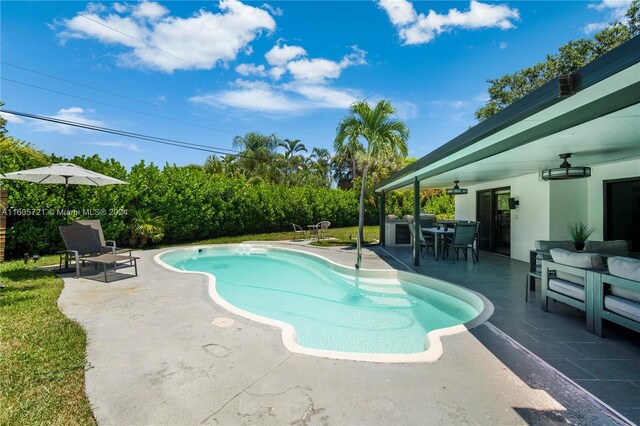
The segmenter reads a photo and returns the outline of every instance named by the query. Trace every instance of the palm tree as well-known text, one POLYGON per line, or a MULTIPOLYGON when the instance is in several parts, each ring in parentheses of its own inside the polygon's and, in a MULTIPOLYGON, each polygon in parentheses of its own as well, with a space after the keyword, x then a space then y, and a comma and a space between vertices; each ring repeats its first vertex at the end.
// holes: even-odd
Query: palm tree
POLYGON ((330 170, 331 156, 328 150, 323 148, 319 148, 315 147, 312 151, 310 158, 313 161, 312 166, 318 175, 319 175, 328 183, 330 183, 330 179, 329 174, 330 170))
POLYGON ((233 147, 241 149, 242 151, 238 164, 241 168, 244 175, 248 178, 257 174, 263 179, 268 178, 272 171, 270 170, 272 161, 275 156, 279 141, 275 135, 264 135, 254 132, 250 132, 243 136, 236 136, 233 140, 233 147))
POLYGON ((283 147, 285 150, 284 155, 285 159, 288 159, 295 155, 296 153, 304 151, 304 152, 308 152, 304 144, 298 139, 293 140, 289 139, 284 139, 278 143, 278 146, 283 147))
POLYGON ((141 246, 145 246, 150 239, 153 242, 159 242, 164 236, 164 230, 163 221, 160 216, 154 216, 152 212, 148 209, 133 209, 132 211, 133 219, 130 227, 131 233, 131 243, 135 245, 137 242, 141 246))
POLYGON ((48 165, 49 163, 47 155, 30 143, 8 136, 0 135, 0 163, 13 161, 18 167, 26 167, 30 163, 34 163, 38 165, 48 165))
POLYGON ((202 166, 205 172, 212 175, 218 174, 222 174, 224 171, 224 162, 217 157, 218 156, 212 154, 212 155, 208 156, 203 166, 202 166))
POLYGON ((391 117, 396 112, 390 102, 386 100, 379 101, 373 108, 364 100, 354 102, 350 107, 348 115, 340 121, 334 143, 335 152, 339 152, 347 147, 355 147, 359 144, 364 147, 361 141, 366 142, 366 151, 361 161, 362 165, 362 182, 360 196, 359 223, 359 231, 357 237, 357 262, 355 266, 358 270, 361 265, 361 247, 363 238, 364 220, 364 200, 366 185, 367 170, 372 158, 378 160, 399 156, 406 157, 408 153, 407 142, 410 132, 405 123, 391 117))

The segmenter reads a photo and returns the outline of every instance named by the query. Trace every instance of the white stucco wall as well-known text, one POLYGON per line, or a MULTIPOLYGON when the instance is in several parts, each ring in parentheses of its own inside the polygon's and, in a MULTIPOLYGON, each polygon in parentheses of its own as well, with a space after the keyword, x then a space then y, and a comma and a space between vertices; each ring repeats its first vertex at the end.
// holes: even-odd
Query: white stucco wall
POLYGON ((636 177, 640 176, 640 157, 635 158, 627 161, 625 161, 592 166, 592 176, 586 179, 589 197, 587 207, 589 214, 589 226, 593 228, 594 232, 589 239, 596 240, 603 240, 603 181, 606 180, 636 177))
POLYGON ((549 186, 549 240, 572 240, 567 228, 571 224, 576 224, 579 220, 588 225, 589 223, 588 200, 588 179, 574 179, 576 180, 540 182, 540 184, 549 186))
POLYGON ((517 199, 520 203, 515 210, 511 210, 511 258, 529 262, 529 252, 534 246, 535 239, 549 239, 549 185, 539 180, 539 174, 528 175, 471 186, 463 186, 469 189, 468 195, 456 196, 456 219, 465 220, 476 220, 476 191, 495 188, 506 187, 511 187, 511 196, 517 199))
POLYGON ((592 166, 592 174, 590 178, 565 181, 556 181, 546 182, 541 180, 538 173, 471 186, 461 185, 468 188, 468 195, 456 196, 456 219, 467 220, 476 220, 476 191, 505 187, 511 187, 511 196, 516 198, 520 203, 511 214, 511 258, 528 262, 529 250, 533 249, 536 240, 566 240, 571 239, 565 227, 580 220, 595 230, 590 239, 603 240, 603 181, 640 176, 640 157, 629 160, 592 166))

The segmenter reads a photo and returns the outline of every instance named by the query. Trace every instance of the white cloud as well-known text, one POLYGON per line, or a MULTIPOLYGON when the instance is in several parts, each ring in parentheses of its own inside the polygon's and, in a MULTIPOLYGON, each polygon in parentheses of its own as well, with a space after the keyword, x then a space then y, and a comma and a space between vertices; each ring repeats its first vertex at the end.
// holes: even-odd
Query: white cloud
POLYGON ((284 13, 283 9, 279 7, 275 7, 269 4, 265 3, 260 7, 270 12, 272 16, 282 16, 284 13))
MULTIPOLYGON (((71 108, 61 109, 51 117, 62 120, 80 123, 95 126, 104 126, 104 123, 98 120, 87 117, 87 113, 92 113, 94 110, 88 110, 78 107, 69 107, 71 108)), ((51 132, 55 132, 65 134, 71 134, 82 130, 76 127, 44 121, 35 121, 30 123, 34 130, 34 131, 51 132)))
POLYGON ((605 13, 606 21, 590 23, 586 24, 583 28, 584 33, 589 34, 602 30, 607 27, 608 27, 611 22, 624 20, 626 12, 631 4, 631 0, 602 0, 601 2, 589 4, 587 8, 596 10, 605 13))
POLYGON ((118 3, 113 7, 116 13, 101 12, 93 6, 88 10, 60 23, 66 28, 58 35, 64 40, 71 38, 96 39, 102 43, 117 44, 128 48, 126 52, 118 56, 118 64, 122 66, 153 69, 170 73, 176 70, 211 69, 220 63, 226 63, 235 59, 239 52, 251 50, 249 44, 264 31, 273 31, 277 27, 271 15, 263 9, 246 5, 237 0, 220 0, 219 5, 220 13, 212 13, 202 9, 185 18, 168 15, 169 11, 163 6, 154 2, 146 1, 130 7, 118 3))
POLYGON ((236 79, 228 89, 191 97, 192 102, 218 108, 225 107, 279 114, 301 114, 311 110, 337 108, 346 110, 358 97, 354 90, 328 87, 328 82, 339 77, 343 69, 352 66, 366 64, 366 52, 356 46, 351 46, 352 51, 337 61, 321 58, 299 58, 308 54, 301 46, 289 46, 278 42, 265 56, 268 63, 275 65, 268 69, 264 65, 242 64, 235 68, 237 72, 245 76, 270 77, 271 81, 264 79, 236 79), (285 83, 275 83, 286 77, 285 83))
POLYGON ((8 123, 16 124, 20 124, 25 122, 24 121, 21 117, 5 112, 0 112, 0 117, 4 118, 8 123))
POLYGON ((240 64, 234 69, 241 75, 246 76, 253 75, 262 76, 266 76, 265 67, 264 65, 260 65, 256 66, 255 64, 251 63, 243 63, 245 64, 240 64))
POLYGON ((343 69, 355 65, 362 65, 367 63, 365 57, 367 53, 356 46, 350 46, 355 51, 344 56, 340 62, 337 62, 322 58, 317 58, 309 59, 305 58, 289 62, 285 67, 291 74, 295 80, 306 83, 318 84, 322 84, 331 79, 335 79, 339 77, 343 69))
POLYGON ((290 61, 298 57, 307 55, 306 50, 300 46, 289 46, 285 44, 282 45, 276 44, 272 49, 265 54, 265 58, 270 65, 277 66, 284 66, 290 61))
POLYGON ((405 120, 409 120, 417 118, 419 113, 419 109, 418 106, 411 102, 407 101, 392 101, 392 105, 396 108, 396 114, 400 119, 405 120))
POLYGON ((271 113, 301 114, 310 110, 323 109, 346 109, 359 96, 356 92, 347 89, 341 90, 320 85, 306 84, 295 82, 277 86, 263 81, 250 81, 238 79, 233 84, 231 89, 203 95, 191 97, 190 101, 213 107, 227 107, 271 113))
POLYGON ((406 0, 380 0, 378 5, 386 11, 393 25, 400 26, 411 24, 417 19, 417 15, 412 3, 406 0))
POLYGON ((424 13, 417 14, 412 3, 406 0, 380 0, 378 4, 388 15, 393 25, 398 29, 400 37, 404 45, 422 44, 430 42, 439 34, 457 28, 469 29, 492 28, 498 28, 504 30, 514 28, 513 21, 520 19, 518 9, 514 9, 502 4, 489 4, 471 0, 468 11, 461 12, 456 9, 451 9, 445 14, 440 14, 431 9, 426 16, 424 13))
POLYGON ((95 142, 88 142, 89 145, 93 145, 107 147, 111 147, 115 148, 124 149, 136 152, 142 152, 138 145, 134 143, 130 143, 115 141, 97 141, 95 142))
POLYGON ((500 42, 499 44, 499 48, 502 50, 506 49, 508 46, 506 42, 500 42))
POLYGON ((340 76, 342 68, 340 63, 321 58, 315 58, 310 60, 305 58, 287 64, 287 69, 292 75, 294 79, 310 83, 322 83, 326 81, 326 79, 334 79, 340 76))
POLYGON ((133 7, 132 15, 139 19, 147 19, 151 21, 156 21, 169 13, 169 10, 165 7, 155 2, 146 1, 142 1, 133 7))
POLYGON ((583 30, 585 34, 591 34, 602 30, 608 27, 609 23, 607 22, 594 22, 596 23, 592 23, 586 24, 583 28, 583 30))
POLYGON ((278 80, 287 72, 286 69, 278 66, 274 67, 269 70, 269 74, 273 80, 277 81, 278 80))
POLYGON ((286 113, 296 111, 297 107, 296 102, 288 98, 285 94, 275 91, 268 85, 262 85, 240 84, 237 88, 190 98, 192 102, 204 104, 209 106, 220 107, 228 107, 272 113, 286 113))

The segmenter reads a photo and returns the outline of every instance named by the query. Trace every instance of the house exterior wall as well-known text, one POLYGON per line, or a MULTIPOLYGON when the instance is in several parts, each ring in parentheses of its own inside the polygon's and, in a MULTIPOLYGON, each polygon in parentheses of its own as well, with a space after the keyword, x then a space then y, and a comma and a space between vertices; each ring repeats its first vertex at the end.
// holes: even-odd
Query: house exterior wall
POLYGON ((603 181, 640 176, 640 157, 634 159, 592 166, 592 174, 591 178, 562 181, 541 181, 539 172, 508 179, 493 181, 471 186, 461 185, 469 190, 467 195, 456 196, 455 205, 456 219, 465 220, 476 220, 476 192, 492 188, 511 187, 511 196, 518 200, 519 204, 511 214, 511 258, 528 262, 529 251, 534 248, 535 240, 570 240, 567 226, 580 220, 595 230, 589 239, 596 240, 603 240, 603 181))
POLYGON ((470 186, 464 186, 469 190, 467 195, 456 196, 455 210, 457 219, 466 220, 476 220, 476 191, 504 187, 511 187, 511 196, 516 198, 519 202, 517 208, 511 212, 511 258, 529 262, 529 252, 534 246, 534 242, 539 239, 549 239, 549 213, 550 205, 549 186, 540 181, 538 173, 470 186))
POLYGON ((588 179, 576 179, 572 180, 543 182, 541 179, 539 185, 549 185, 549 240, 572 240, 567 228, 569 225, 577 223, 580 219, 584 224, 589 224, 588 201, 588 179))
POLYGON ((635 177, 640 176, 640 156, 630 160, 605 164, 601 165, 592 166, 592 176, 588 179, 586 179, 588 187, 588 204, 587 208, 589 212, 589 226, 594 229, 594 232, 589 239, 596 240, 603 240, 603 227, 604 223, 603 214, 604 207, 603 202, 603 181, 617 179, 635 177))

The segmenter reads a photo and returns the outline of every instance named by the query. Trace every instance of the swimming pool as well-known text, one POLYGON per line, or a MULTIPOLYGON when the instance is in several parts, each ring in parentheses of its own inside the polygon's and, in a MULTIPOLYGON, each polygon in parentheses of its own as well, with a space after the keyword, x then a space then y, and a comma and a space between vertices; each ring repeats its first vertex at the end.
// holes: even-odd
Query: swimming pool
POLYGON ((385 362, 429 361, 437 358, 443 353, 439 336, 464 331, 486 313, 489 302, 480 295, 454 285, 422 276, 394 270, 359 270, 342 266, 310 253, 268 246, 227 245, 214 247, 173 250, 156 256, 159 262, 176 271, 205 273, 210 279, 210 293, 214 301, 231 311, 254 320, 278 326, 283 329, 283 342, 289 351, 327 357, 385 362))

